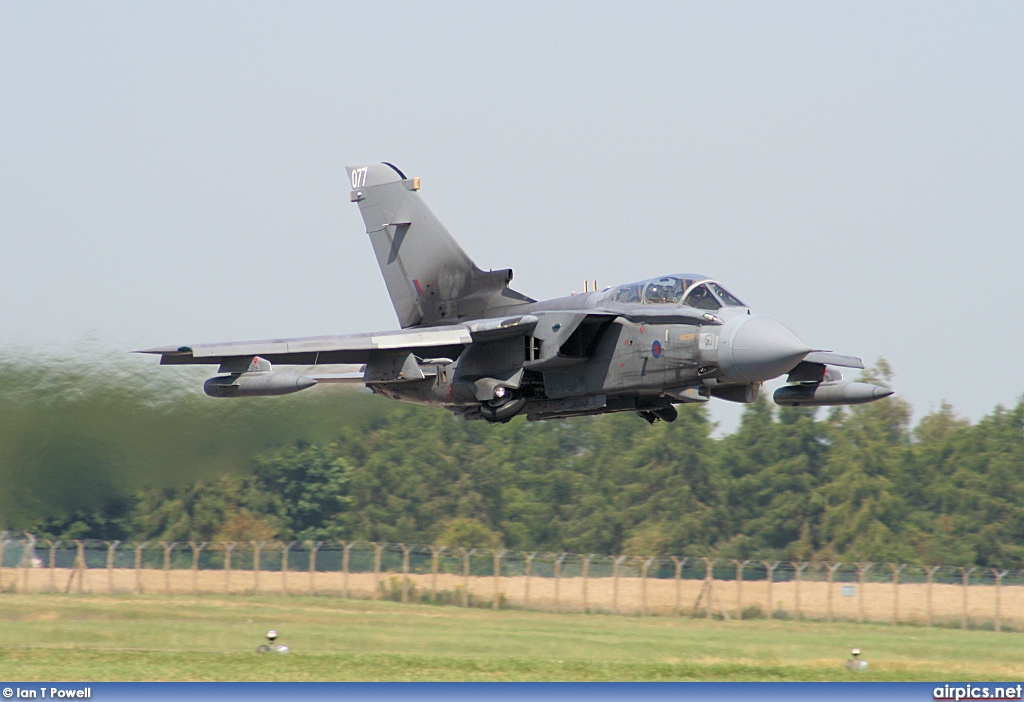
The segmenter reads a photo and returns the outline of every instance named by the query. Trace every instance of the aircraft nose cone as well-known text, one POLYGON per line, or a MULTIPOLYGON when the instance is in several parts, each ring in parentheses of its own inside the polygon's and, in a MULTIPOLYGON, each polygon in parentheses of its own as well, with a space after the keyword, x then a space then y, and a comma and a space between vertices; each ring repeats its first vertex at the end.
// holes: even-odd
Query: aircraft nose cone
POLYGON ((737 329, 731 340, 731 363, 722 363, 722 369, 732 379, 749 382, 762 382, 778 376, 791 370, 811 349, 784 325, 768 317, 757 316, 745 318, 737 329))

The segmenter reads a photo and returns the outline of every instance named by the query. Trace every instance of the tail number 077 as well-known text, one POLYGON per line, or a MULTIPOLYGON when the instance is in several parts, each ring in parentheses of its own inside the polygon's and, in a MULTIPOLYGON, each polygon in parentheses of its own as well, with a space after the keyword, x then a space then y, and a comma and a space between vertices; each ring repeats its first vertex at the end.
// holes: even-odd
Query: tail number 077
POLYGON ((367 175, 368 167, 362 167, 364 168, 354 169, 351 173, 352 188, 357 188, 364 187, 367 175))

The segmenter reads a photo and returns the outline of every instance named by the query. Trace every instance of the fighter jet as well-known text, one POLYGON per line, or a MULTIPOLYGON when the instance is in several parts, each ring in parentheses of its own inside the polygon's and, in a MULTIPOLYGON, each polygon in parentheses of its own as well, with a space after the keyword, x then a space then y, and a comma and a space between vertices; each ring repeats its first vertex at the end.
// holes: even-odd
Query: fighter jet
POLYGON ((744 404, 755 401, 762 383, 787 373, 787 384, 773 393, 776 404, 806 406, 857 404, 874 401, 892 394, 888 388, 843 380, 840 368, 864 368, 861 359, 811 348, 780 322, 757 314, 716 280, 702 274, 672 274, 604 288, 540 302, 510 288, 512 270, 482 270, 467 255, 421 199, 419 178, 410 178, 390 163, 349 166, 350 200, 358 206, 400 325, 400 330, 348 335, 160 347, 140 352, 161 355, 161 364, 216 364, 220 374, 205 382, 204 391, 215 398, 290 394, 325 382, 358 382, 384 397, 445 408, 466 419, 502 423, 522 414, 532 421, 632 411, 649 422, 676 420, 676 404, 708 402, 711 397, 744 404))

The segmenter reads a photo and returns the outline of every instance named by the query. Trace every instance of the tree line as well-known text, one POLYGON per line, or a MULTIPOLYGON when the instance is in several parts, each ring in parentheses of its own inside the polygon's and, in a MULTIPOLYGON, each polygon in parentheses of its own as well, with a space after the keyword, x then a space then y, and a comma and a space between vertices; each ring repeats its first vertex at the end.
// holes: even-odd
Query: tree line
MULTIPOLYGON (((630 413, 533 424, 520 418, 501 426, 458 420, 443 410, 405 405, 346 390, 317 389, 296 397, 221 402, 180 390, 181 376, 162 381, 82 372, 53 391, 39 394, 39 372, 11 362, 0 365, 0 527, 49 537, 179 541, 358 540, 637 555, 711 555, 727 558, 856 560, 1024 568, 1024 398, 1012 410, 1000 407, 973 425, 945 405, 910 427, 911 407, 897 397, 862 406, 824 410, 776 407, 765 397, 746 407, 737 431, 718 438, 704 405, 682 405, 677 422, 650 425, 630 413)), ((885 384, 892 374, 882 361, 864 379, 885 384)))

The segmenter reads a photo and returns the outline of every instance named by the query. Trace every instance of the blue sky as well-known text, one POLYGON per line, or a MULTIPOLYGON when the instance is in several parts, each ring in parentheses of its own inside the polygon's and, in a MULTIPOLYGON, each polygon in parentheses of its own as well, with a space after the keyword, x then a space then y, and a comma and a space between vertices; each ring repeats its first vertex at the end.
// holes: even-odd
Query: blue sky
MULTIPOLYGON (((347 201, 344 164, 386 160, 423 179, 422 195, 480 267, 515 269, 515 288, 538 298, 561 296, 596 278, 602 286, 677 271, 700 271, 717 278, 756 310, 788 324, 810 345, 892 363, 897 391, 922 414, 947 401, 973 420, 1023 395, 1024 301, 1024 5, 1017 3, 368 3, 11 2, 0 5, 0 351, 38 348, 71 356, 97 345, 112 352, 165 344, 393 329, 396 321, 355 206, 347 201)), ((733 423, 736 412, 717 402, 716 416, 733 423)))

